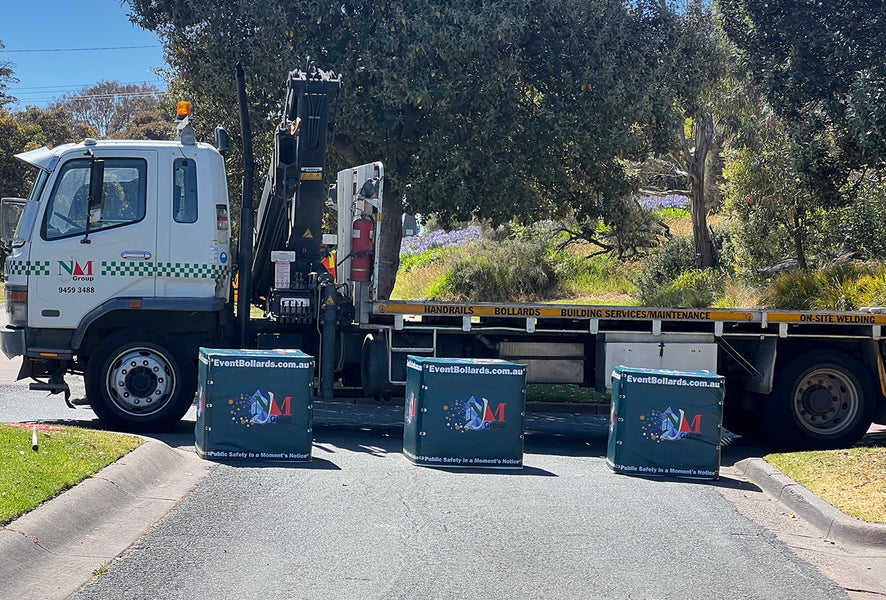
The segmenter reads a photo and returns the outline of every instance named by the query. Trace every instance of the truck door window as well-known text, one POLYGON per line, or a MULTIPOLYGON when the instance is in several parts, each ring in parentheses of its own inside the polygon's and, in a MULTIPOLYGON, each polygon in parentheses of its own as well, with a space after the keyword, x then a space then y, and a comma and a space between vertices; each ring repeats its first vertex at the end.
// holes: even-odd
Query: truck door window
POLYGON ((197 221, 197 181, 196 162, 191 159, 180 158, 174 161, 173 185, 173 214, 175 222, 184 223, 193 223, 197 221))
POLYGON ((87 159, 78 159, 67 162, 62 168, 48 203, 41 232, 44 239, 50 240, 86 234, 87 225, 90 232, 134 223, 144 218, 146 206, 146 162, 142 159, 118 158, 106 158, 102 193, 100 200, 87 208, 91 161, 87 159))

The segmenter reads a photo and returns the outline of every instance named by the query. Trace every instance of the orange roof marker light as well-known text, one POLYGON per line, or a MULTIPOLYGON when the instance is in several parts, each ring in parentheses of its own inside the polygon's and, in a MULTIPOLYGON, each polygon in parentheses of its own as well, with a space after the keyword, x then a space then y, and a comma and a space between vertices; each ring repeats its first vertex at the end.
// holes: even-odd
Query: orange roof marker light
POLYGON ((187 101, 181 101, 177 103, 177 119, 181 120, 188 116, 192 115, 192 110, 191 103, 187 101))

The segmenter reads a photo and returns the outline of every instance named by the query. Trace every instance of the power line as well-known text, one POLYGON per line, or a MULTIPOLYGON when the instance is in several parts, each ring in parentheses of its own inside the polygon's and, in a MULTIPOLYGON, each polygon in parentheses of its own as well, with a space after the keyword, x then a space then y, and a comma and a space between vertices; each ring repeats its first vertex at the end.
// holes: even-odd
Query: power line
POLYGON ((19 103, 35 102, 53 100, 65 101, 77 99, 116 99, 114 98, 130 99, 161 97, 166 95, 166 91, 159 91, 154 93, 148 92, 120 93, 99 94, 70 96, 33 96, 24 98, 17 96, 19 103))
POLYGON ((166 91, 160 91, 156 92, 143 92, 121 93, 94 94, 88 95, 69 96, 65 99, 102 99, 125 98, 134 98, 153 97, 156 95, 165 95, 166 91))
POLYGON ((119 50, 138 49, 157 48, 161 48, 161 45, 146 45, 142 46, 128 46, 106 47, 84 48, 41 49, 0 49, 0 53, 30 53, 53 52, 77 52, 96 51, 119 50))
MULTIPOLYGON (((89 83, 87 84, 60 84, 45 86, 23 86, 11 85, 7 88, 9 92, 31 91, 35 92, 45 90, 51 91, 55 90, 68 91, 73 91, 90 87, 96 85, 96 83, 89 83)), ((142 80, 140 81, 123 82, 119 85, 140 85, 145 84, 152 85, 166 83, 160 80, 146 81, 142 80)))

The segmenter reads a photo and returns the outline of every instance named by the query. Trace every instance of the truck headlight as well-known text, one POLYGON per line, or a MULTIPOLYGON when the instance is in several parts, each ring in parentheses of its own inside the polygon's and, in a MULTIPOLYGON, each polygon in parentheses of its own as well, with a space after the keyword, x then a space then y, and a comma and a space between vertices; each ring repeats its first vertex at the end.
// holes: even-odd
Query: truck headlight
POLYGON ((6 302, 6 311, 10 324, 14 326, 23 326, 27 325, 27 290, 11 288, 8 285, 5 290, 6 302))

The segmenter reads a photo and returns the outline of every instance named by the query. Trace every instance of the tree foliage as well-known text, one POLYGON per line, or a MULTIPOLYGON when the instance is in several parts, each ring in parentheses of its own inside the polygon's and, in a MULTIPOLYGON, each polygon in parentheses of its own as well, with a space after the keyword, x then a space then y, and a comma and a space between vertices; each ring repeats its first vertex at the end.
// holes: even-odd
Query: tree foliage
POLYGON ((725 174, 731 212, 736 218, 736 231, 747 262, 757 269, 793 257, 803 269, 826 263, 844 250, 842 241, 852 242, 860 235, 836 217, 858 213, 852 206, 867 202, 873 182, 881 180, 886 159, 886 72, 880 59, 886 43, 882 31, 886 23, 886 6, 881 2, 854 0, 838 3, 737 0, 720 0, 724 29, 739 51, 744 69, 732 94, 723 94, 733 104, 727 112, 731 137, 725 174))
POLYGON ((712 206, 709 178, 710 163, 709 157, 717 148, 713 110, 727 77, 730 60, 729 48, 709 3, 702 0, 688 0, 682 4, 678 36, 666 51, 678 58, 672 59, 675 69, 675 82, 669 84, 669 90, 665 97, 672 97, 682 119, 675 124, 667 153, 651 156, 637 166, 644 194, 662 196, 678 193, 688 196, 695 250, 694 254, 696 267, 703 269, 712 267, 715 261, 713 244, 706 218, 712 206))
POLYGON ((164 118, 161 106, 162 93, 156 86, 145 84, 122 84, 116 81, 101 81, 76 92, 63 96, 53 104, 53 108, 63 108, 69 112, 74 120, 87 123, 96 129, 101 137, 123 137, 139 139, 168 139, 173 126, 170 119, 164 118))
MULTIPOLYGON (((585 0, 490 0, 486 2, 427 0, 310 0, 305 2, 222 0, 210 11, 197 10, 189 0, 129 0, 138 24, 159 34, 166 47, 166 59, 182 91, 189 92, 206 129, 220 122, 235 131, 234 66, 239 60, 247 71, 257 151, 269 148, 270 116, 279 113, 285 70, 304 66, 307 55, 344 75, 334 145, 344 164, 383 160, 388 167, 384 216, 398 220, 404 191, 411 211, 434 213, 443 224, 475 217, 499 222, 514 218, 535 219, 572 210, 579 216, 604 217, 613 203, 633 188, 620 160, 665 151, 680 118, 673 101, 673 88, 689 86, 696 78, 692 69, 681 69, 683 54, 668 52, 681 37, 680 16, 659 1, 585 0)), ((392 238, 394 254, 400 241, 392 238)))
MULTIPOLYGON (((0 109, 4 108, 6 105, 14 103, 18 100, 8 93, 9 84, 18 82, 14 75, 13 65, 7 61, 0 61, 0 109)), ((0 50, 6 47, 0 39, 0 50)))
POLYGON ((792 159, 805 190, 821 206, 835 206, 852 199, 854 189, 847 185, 856 170, 882 169, 886 161, 886 68, 883 61, 886 49, 886 4, 879 0, 848 0, 840 2, 823 2, 816 0, 719 0, 719 6, 724 16, 724 29, 741 51, 749 73, 760 88, 777 115, 789 125, 792 159))
POLYGON ((13 112, 0 109, 0 182, 3 196, 23 197, 27 195, 32 179, 32 169, 14 158, 15 154, 45 146, 50 147, 96 135, 95 130, 86 124, 74 122, 69 114, 62 108, 46 110, 30 105, 26 110, 13 112))

